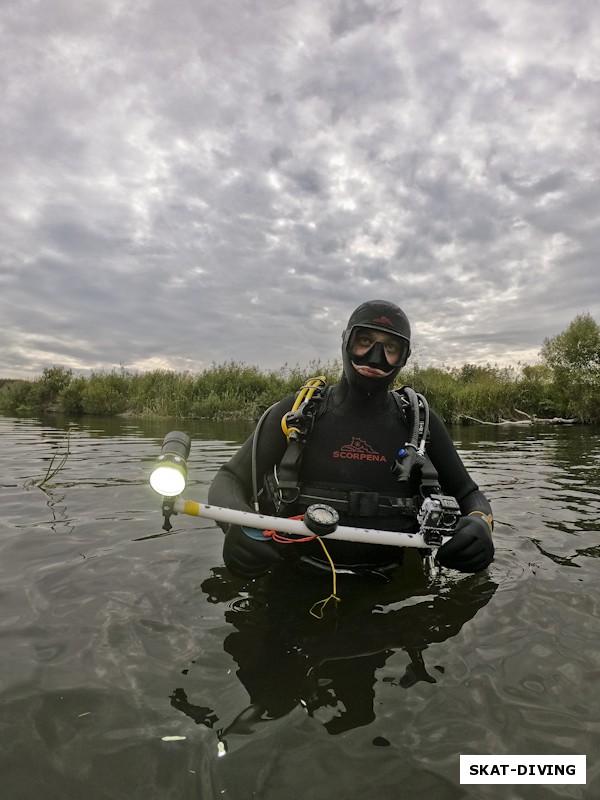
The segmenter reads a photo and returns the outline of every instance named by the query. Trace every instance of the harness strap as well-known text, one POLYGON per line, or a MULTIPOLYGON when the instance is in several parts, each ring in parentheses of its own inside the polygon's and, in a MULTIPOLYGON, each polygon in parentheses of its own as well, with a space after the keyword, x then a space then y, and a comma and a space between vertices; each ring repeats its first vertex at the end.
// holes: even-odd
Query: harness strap
POLYGON ((424 462, 421 467, 421 491, 424 496, 429 496, 433 494, 439 494, 441 490, 437 471, 426 452, 424 462))
POLYGON ((302 459, 302 452, 307 438, 312 430, 315 418, 321 410, 323 402, 328 395, 331 387, 326 385, 324 375, 309 380, 299 392, 292 409, 282 419, 282 428, 288 441, 288 445, 279 466, 277 473, 277 482, 282 501, 287 504, 296 502, 299 492, 298 478, 302 459))
POLYGON ((338 512, 355 517, 389 517, 402 515, 409 516, 416 516, 421 504, 421 498, 417 496, 405 498, 382 495, 374 491, 346 490, 323 487, 305 486, 297 498, 298 503, 307 507, 312 504, 322 502, 331 506, 338 512))
POLYGON ((277 475, 279 488, 281 492, 292 492, 294 496, 285 502, 293 502, 297 497, 299 491, 298 482, 298 476, 302 454, 303 443, 297 440, 289 442, 279 466, 277 475))

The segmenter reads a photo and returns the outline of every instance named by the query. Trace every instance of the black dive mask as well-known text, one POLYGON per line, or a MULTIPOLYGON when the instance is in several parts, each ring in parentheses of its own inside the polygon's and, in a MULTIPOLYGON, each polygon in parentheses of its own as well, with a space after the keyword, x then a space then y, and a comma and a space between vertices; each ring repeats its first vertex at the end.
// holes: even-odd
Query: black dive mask
POLYGON ((383 369, 378 363, 371 363, 370 357, 373 347, 368 353, 361 357, 357 357, 351 354, 344 348, 342 352, 342 357, 344 372, 349 384, 356 390, 362 393, 372 394, 382 391, 387 391, 395 379, 400 369, 399 365, 391 368, 384 356, 385 366, 382 371, 390 373, 380 377, 369 377, 362 375, 355 369, 354 365, 374 367, 378 369, 383 369))
POLYGON ((386 372, 404 365, 408 357, 410 345, 406 337, 390 333, 386 333, 383 341, 378 340, 382 333, 379 329, 362 326, 354 326, 345 338, 345 347, 353 362, 358 365, 371 367, 386 372))
POLYGON ((395 365, 389 363, 387 359, 384 347, 382 343, 377 340, 366 353, 360 356, 350 352, 350 357, 353 363, 362 366, 366 366, 380 370, 386 373, 393 369, 395 365))
POLYGON ((387 390, 393 383, 401 368, 405 365, 410 353, 411 330, 407 317, 399 307, 387 301, 375 300, 364 303, 355 310, 351 316, 343 336, 342 357, 345 376, 351 386, 357 390, 369 394, 387 390), (383 342, 376 340, 369 346, 367 341, 356 349, 362 350, 365 345, 369 348, 359 356, 354 351, 354 337, 361 329, 376 331, 389 335, 383 342), (362 375, 355 369, 354 365, 374 368, 382 371, 385 375, 377 377, 369 377, 362 375))

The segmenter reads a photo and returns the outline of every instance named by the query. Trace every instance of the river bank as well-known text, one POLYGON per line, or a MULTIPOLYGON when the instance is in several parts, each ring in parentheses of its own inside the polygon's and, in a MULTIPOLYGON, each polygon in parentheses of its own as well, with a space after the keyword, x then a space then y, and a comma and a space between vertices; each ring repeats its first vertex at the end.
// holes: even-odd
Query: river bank
MULTIPOLYGON (((339 382, 342 365, 336 361, 324 364, 317 361, 305 367, 283 365, 279 370, 262 370, 258 367, 235 362, 215 364, 199 373, 159 370, 143 373, 132 373, 124 369, 78 376, 64 367, 51 367, 35 380, 0 380, 0 411, 21 414, 50 412, 77 415, 164 417, 178 419, 231 420, 257 420, 265 409, 281 398, 298 391, 309 378, 322 374, 330 385, 339 382)), ((519 370, 489 365, 481 366, 467 364, 460 368, 424 368, 414 365, 400 373, 397 386, 408 385, 426 396, 432 408, 448 423, 469 424, 471 419, 481 423, 522 422, 527 418, 532 423, 553 419, 577 423, 595 423, 600 417, 600 391, 591 387, 589 393, 569 392, 544 365, 526 366, 519 370)))

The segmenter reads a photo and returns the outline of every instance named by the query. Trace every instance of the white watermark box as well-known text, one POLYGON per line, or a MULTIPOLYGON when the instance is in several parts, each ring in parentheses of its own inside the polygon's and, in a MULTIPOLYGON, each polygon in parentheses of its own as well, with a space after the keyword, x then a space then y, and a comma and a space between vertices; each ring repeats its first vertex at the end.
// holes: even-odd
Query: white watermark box
POLYGON ((460 755, 460 784, 586 784, 586 755, 563 756, 545 755, 511 755, 501 756, 479 755, 460 755))

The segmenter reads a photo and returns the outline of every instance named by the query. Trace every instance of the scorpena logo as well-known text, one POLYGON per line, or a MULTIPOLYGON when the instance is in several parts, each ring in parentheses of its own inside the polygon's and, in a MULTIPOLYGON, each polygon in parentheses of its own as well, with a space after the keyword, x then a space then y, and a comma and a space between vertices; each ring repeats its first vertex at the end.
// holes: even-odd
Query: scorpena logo
POLYGON ((378 453, 368 444, 364 440, 357 437, 353 437, 351 443, 344 445, 337 451, 333 451, 333 457, 338 458, 354 460, 366 461, 387 462, 386 457, 378 453))

